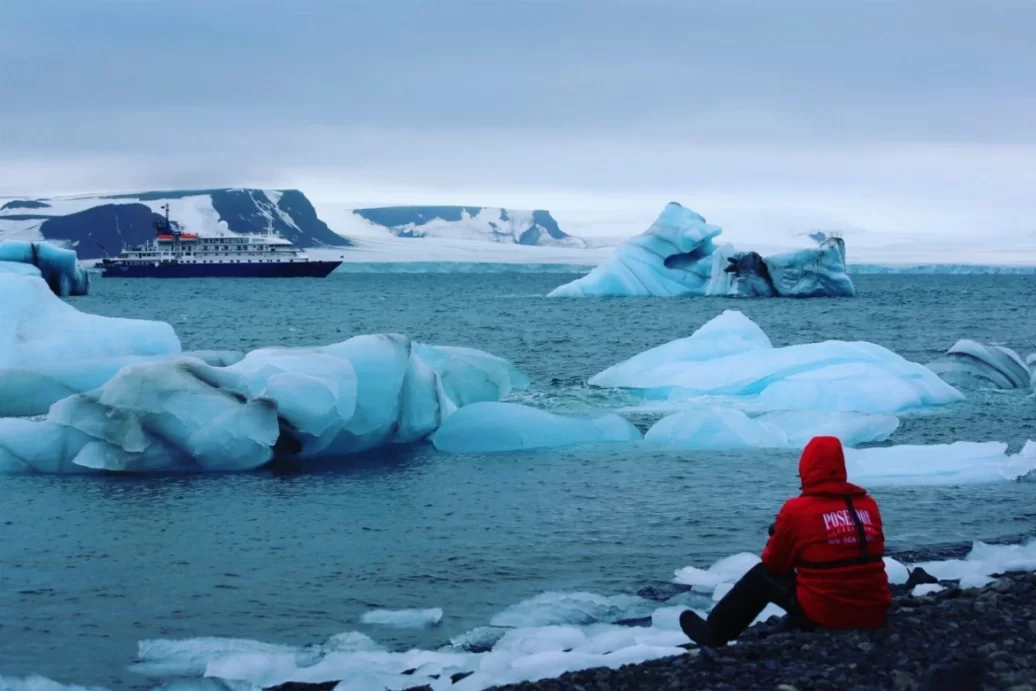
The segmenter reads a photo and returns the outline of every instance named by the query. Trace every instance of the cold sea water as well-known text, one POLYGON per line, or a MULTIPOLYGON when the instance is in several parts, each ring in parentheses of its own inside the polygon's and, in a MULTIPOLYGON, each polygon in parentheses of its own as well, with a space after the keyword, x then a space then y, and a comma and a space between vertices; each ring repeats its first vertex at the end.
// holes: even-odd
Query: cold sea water
MULTIPOLYGON (((489 621, 507 607, 549 591, 586 591, 611 596, 672 579, 674 570, 689 565, 703 567, 738 551, 759 551, 780 502, 797 491, 796 454, 783 452, 687 453, 634 444, 490 455, 446 455, 427 446, 385 449, 299 473, 257 472, 201 476, 0 476, 0 675, 40 674, 61 681, 121 688, 152 688, 153 682, 127 670, 142 639, 223 636, 302 645, 355 629, 392 648, 434 647, 489 621), (431 629, 386 629, 359 623, 367 610, 442 607, 442 623, 431 629)), ((516 399, 560 411, 582 412, 621 404, 584 385, 589 376, 642 350, 688 334, 726 308, 738 309, 757 322, 778 346, 827 339, 871 340, 918 362, 928 362, 963 337, 1011 346, 1024 355, 1036 349, 1036 279, 1028 276, 857 276, 858 298, 841 300, 609 299, 545 299, 547 291, 572 277, 553 275, 333 275, 325 280, 98 280, 91 295, 70 301, 84 312, 170 321, 187 349, 322 344, 364 333, 401 332, 428 343, 472 346, 510 359, 534 380, 516 399)), ((890 550, 904 550, 1034 534, 1036 484, 1004 482, 982 486, 884 487, 874 491, 883 509, 890 550)), ((1015 451, 1036 433, 1036 402, 1025 393, 969 393, 967 402, 936 413, 905 418, 892 443, 1004 440, 1015 451)))

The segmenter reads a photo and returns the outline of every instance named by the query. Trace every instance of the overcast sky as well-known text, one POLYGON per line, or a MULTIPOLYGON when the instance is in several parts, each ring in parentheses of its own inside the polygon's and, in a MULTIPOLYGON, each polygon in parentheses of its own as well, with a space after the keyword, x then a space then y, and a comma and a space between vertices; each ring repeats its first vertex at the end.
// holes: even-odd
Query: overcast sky
POLYGON ((0 196, 221 186, 296 186, 316 200, 354 204, 453 203, 655 213, 659 204, 675 198, 724 226, 724 213, 768 214, 890 233, 918 232, 1036 234, 1036 3, 1032 0, 712 0, 57 0, 0 0, 0 196))

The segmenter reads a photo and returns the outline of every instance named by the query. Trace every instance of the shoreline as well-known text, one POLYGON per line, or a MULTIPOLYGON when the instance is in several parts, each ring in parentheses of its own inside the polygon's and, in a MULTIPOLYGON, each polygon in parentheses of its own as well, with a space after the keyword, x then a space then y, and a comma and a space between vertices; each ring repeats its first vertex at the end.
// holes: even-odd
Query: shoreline
MULTIPOLYGON (((533 681, 490 687, 485 691, 628 691, 773 689, 783 691, 833 691, 837 689, 896 689, 900 691, 942 691, 982 689, 1036 690, 1036 572, 1014 571, 996 575, 992 582, 981 588, 960 588, 956 581, 939 581, 916 569, 908 586, 893 586, 894 595, 885 627, 870 631, 777 632, 777 617, 751 627, 736 643, 717 649, 699 649, 691 643, 686 644, 687 653, 614 668, 597 667, 533 681)), ((268 687, 268 691, 331 691, 339 681, 314 684, 294 682, 268 687)), ((465 675, 457 675, 440 688, 463 691, 465 675)), ((438 691, 438 684, 411 687, 408 691, 438 691)))
POLYGON ((563 689, 603 690, 722 689, 781 689, 787 691, 862 689, 938 690, 998 688, 1019 691, 1036 687, 1036 572, 1013 572, 1001 575, 986 587, 961 589, 952 581, 920 587, 941 590, 917 597, 897 587, 885 627, 872 631, 831 631, 778 633, 772 620, 748 629, 737 644, 714 650, 690 648, 687 654, 614 669, 600 668, 565 674, 559 678, 494 687, 492 691, 553 691, 563 689))

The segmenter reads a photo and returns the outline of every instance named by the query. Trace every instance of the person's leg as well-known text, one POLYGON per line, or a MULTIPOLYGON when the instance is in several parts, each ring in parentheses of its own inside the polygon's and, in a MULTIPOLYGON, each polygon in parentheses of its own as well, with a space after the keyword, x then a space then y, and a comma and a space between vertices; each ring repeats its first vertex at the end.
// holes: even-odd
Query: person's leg
POLYGON ((713 609, 705 621, 689 609, 681 615, 680 622, 685 634, 700 645, 720 646, 738 637, 759 615, 768 603, 774 603, 799 620, 802 615, 794 600, 794 574, 777 578, 760 563, 744 575, 713 609))

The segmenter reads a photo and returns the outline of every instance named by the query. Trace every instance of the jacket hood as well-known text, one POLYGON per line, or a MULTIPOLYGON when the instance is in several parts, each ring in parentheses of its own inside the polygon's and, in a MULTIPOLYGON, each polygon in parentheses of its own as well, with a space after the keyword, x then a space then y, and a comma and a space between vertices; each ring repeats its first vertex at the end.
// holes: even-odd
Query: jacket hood
POLYGON ((803 494, 865 494, 865 490, 848 482, 843 448, 840 439, 830 436, 819 436, 811 439, 802 452, 799 463, 799 472, 803 494))

